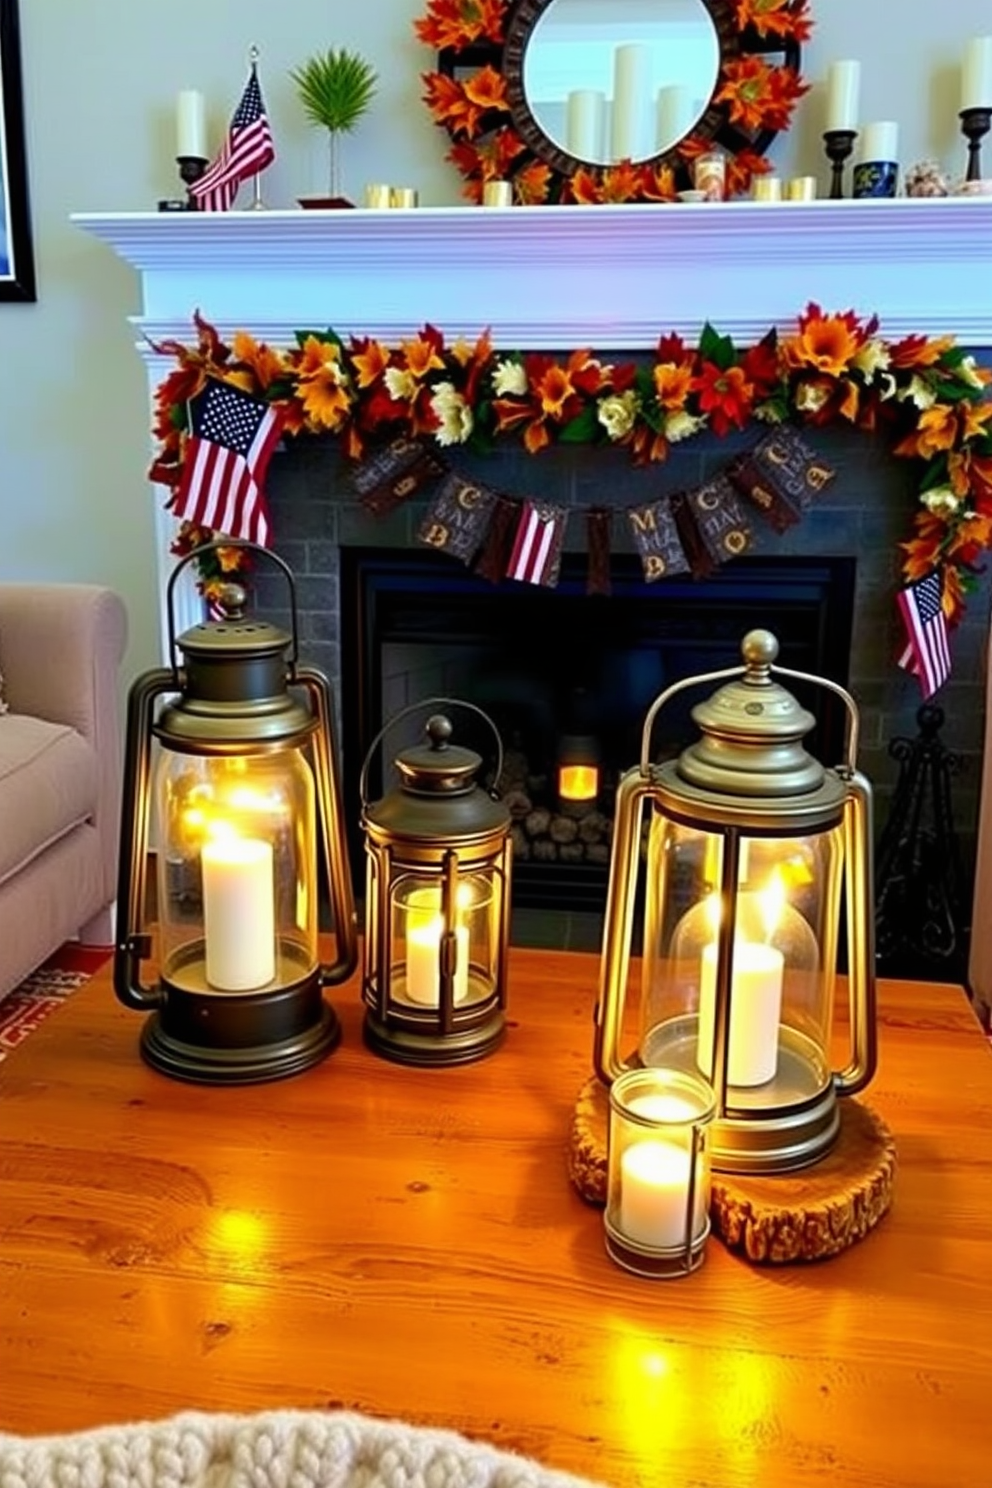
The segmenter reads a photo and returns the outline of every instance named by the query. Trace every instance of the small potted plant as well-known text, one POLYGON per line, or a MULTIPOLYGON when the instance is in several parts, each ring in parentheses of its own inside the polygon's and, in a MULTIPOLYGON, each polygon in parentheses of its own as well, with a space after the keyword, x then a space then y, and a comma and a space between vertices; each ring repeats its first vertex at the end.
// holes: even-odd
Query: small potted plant
POLYGON ((354 205, 341 194, 339 171, 339 141, 342 134, 351 131, 368 108, 375 94, 378 80, 375 70, 363 57, 342 47, 314 55, 290 74, 309 120, 328 131, 329 147, 329 197, 301 197, 301 205, 312 207, 349 207, 354 205))

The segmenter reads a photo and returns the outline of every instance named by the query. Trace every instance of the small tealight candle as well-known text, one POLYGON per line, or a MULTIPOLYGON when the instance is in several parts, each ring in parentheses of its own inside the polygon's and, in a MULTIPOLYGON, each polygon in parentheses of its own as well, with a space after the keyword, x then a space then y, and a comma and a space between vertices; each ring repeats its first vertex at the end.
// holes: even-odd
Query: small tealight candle
POLYGON ((771 175, 755 176, 752 185, 752 199, 756 201, 769 202, 779 202, 782 198, 782 183, 779 177, 771 175))
POLYGON ((710 1177, 705 1132, 715 1112, 714 1094, 709 1082, 684 1070, 649 1068, 628 1071, 615 1081, 610 1092, 610 1111, 607 1202, 604 1220, 607 1252, 624 1268, 643 1276, 663 1278, 684 1274, 701 1264, 709 1226, 710 1177))
POLYGON ((790 179, 786 184, 785 199, 792 202, 808 202, 816 199, 816 178, 812 176, 803 176, 790 179))
POLYGON ((484 183, 482 199, 482 206, 489 208, 496 208, 509 207, 513 206, 512 185, 509 181, 497 180, 491 180, 484 183))
POLYGON ((381 210, 391 208, 391 187, 387 184, 374 183, 365 185, 363 201, 366 208, 381 210))

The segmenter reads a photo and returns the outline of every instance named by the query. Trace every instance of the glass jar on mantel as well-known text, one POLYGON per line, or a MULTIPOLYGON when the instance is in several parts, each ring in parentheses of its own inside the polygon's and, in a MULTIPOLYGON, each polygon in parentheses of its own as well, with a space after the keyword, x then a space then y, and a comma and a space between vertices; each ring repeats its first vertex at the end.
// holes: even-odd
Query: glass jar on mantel
POLYGON ((453 727, 447 715, 434 712, 425 725, 428 742, 401 751, 394 760, 400 786, 372 804, 367 801, 367 779, 371 757, 388 730, 416 711, 451 705, 475 712, 491 728, 498 746, 494 780, 502 770, 502 745, 493 721, 474 705, 451 699, 433 699, 397 714, 374 741, 363 765, 360 788, 367 863, 363 988, 366 1042, 374 1051, 398 1062, 421 1065, 459 1064, 483 1057, 500 1043, 505 1032, 506 965, 509 936, 511 851, 509 810, 477 782, 483 758, 475 751, 451 743, 453 727))
POLYGON ((835 769, 823 767, 802 745, 816 719, 772 676, 779 643, 766 631, 753 631, 743 641, 744 666, 681 681, 655 699, 644 724, 640 764, 627 772, 619 788, 604 937, 595 1047, 596 1071, 609 1084, 628 1068, 659 1067, 705 1076, 715 1089, 716 1112, 710 1140, 711 1164, 725 1171, 768 1173, 803 1167, 826 1154, 841 1127, 837 1097, 858 1092, 871 1080, 876 1060, 870 787, 855 767, 859 718, 852 698, 836 683, 775 667, 774 672, 832 691, 846 706, 848 723, 844 762, 835 769), (691 712, 703 736, 672 761, 650 764, 651 735, 658 713, 673 696, 687 688, 734 677, 691 712), (846 952, 851 1056, 843 1071, 833 1069, 835 995, 842 945, 846 952), (638 964, 631 956, 636 911, 643 909, 643 953, 638 964), (639 1014, 626 992, 637 967, 640 977, 639 1014), (636 1049, 626 1054, 621 1046, 636 1036, 636 1049))

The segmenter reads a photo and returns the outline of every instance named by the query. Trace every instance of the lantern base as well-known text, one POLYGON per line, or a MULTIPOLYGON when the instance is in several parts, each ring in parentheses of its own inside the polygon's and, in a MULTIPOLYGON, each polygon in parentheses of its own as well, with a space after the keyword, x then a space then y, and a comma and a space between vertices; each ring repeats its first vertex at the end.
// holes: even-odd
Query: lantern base
POLYGON ((422 1032, 381 1022, 370 1010, 366 1012, 363 1028, 364 1042, 374 1052, 394 1062, 412 1066, 433 1067, 453 1066, 473 1062, 490 1054, 501 1044, 505 1036, 505 1018, 502 1010, 498 1009, 486 1021, 463 1029, 456 1029, 446 1035, 436 1032, 422 1032))
POLYGON ((694 1240, 687 1256, 685 1250, 651 1251, 634 1245, 606 1220, 604 1225, 606 1250, 612 1259, 625 1270, 647 1279, 672 1279, 687 1275, 701 1266, 705 1258, 705 1244, 711 1228, 708 1219, 703 1230, 694 1240))
POLYGON ((245 1085, 284 1079, 302 1072, 322 1061, 340 1040, 340 1024, 332 1008, 324 1001, 319 970, 300 985, 277 992, 225 995, 190 993, 163 984, 161 1009, 145 1022, 139 1045, 144 1061, 160 1072, 187 1082, 217 1085, 245 1085))

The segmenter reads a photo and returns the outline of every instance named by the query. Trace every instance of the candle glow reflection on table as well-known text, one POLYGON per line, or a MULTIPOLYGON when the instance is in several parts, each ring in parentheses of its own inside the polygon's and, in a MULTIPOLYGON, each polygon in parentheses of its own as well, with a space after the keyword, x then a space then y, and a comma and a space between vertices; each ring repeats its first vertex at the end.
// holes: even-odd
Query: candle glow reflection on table
POLYGON ((206 980, 211 987, 221 991, 246 991, 264 986, 275 977, 275 921, 273 855, 270 843, 226 834, 204 844, 201 852, 206 980))

